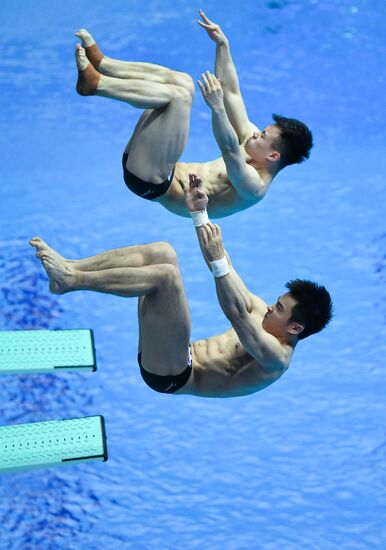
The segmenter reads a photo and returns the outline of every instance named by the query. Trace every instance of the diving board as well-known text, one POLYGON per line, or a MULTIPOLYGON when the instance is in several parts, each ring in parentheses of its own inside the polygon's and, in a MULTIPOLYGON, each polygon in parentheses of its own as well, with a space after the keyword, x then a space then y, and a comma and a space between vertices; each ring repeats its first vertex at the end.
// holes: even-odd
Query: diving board
POLYGON ((0 331, 0 374, 48 373, 60 370, 96 370, 96 361, 93 331, 89 329, 81 329, 79 330, 37 330, 15 331, 0 331))
POLYGON ((104 461, 108 460, 104 416, 91 416, 71 419, 38 422, 0 427, 0 473, 44 467, 58 466, 81 462, 104 461))

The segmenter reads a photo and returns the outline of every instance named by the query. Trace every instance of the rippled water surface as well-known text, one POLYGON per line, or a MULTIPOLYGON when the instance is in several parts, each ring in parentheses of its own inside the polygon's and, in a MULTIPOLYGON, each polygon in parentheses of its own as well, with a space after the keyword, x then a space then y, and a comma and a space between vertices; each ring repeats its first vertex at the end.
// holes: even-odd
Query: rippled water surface
MULTIPOLYGON (((21 2, 2 0, 0 7, 0 141, 2 157, 0 172, 0 329, 94 328, 99 368, 96 373, 2 377, 0 388, 0 425, 100 414, 105 416, 109 454, 108 462, 6 475, 0 478, 0 549, 194 549, 380 549, 386 547, 385 326, 386 319, 385 136, 385 3, 374 1, 291 0, 240 2, 103 1, 21 2), (221 221, 224 239, 235 266, 250 288, 271 303, 291 277, 309 277, 326 285, 333 295, 337 316, 329 329, 299 345, 291 368, 278 383, 256 395, 225 400, 157 395, 142 383, 136 362, 137 328, 136 301, 86 292, 59 297, 49 294, 45 277, 26 240, 37 233, 67 256, 77 258, 121 245, 167 240, 177 249, 190 304, 194 339, 223 331, 228 325, 216 301, 214 286, 202 260, 190 222, 129 194, 121 180, 120 156, 139 113, 125 104, 101 98, 82 98, 74 93, 73 31, 83 26, 91 30, 109 56, 123 59, 151 61, 189 72, 196 80, 203 70, 213 67, 214 47, 194 21, 199 6, 222 25, 229 38, 250 117, 261 127, 270 122, 272 111, 303 119, 313 130, 316 144, 310 161, 279 174, 267 197, 254 208, 221 221)), ((198 92, 193 106, 191 136, 183 160, 204 161, 218 156, 208 110, 198 92)))

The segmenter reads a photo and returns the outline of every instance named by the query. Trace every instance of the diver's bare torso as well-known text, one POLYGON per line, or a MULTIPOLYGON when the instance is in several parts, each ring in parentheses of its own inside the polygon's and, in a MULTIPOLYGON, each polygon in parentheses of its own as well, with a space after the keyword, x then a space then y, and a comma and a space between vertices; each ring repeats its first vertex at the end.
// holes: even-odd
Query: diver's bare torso
MULTIPOLYGON (((179 394, 190 394, 205 397, 230 397, 248 395, 261 390, 273 383, 287 370, 294 350, 287 345, 283 351, 286 358, 284 367, 280 367, 276 370, 268 371, 262 368, 254 358, 245 351, 234 329, 231 328, 222 334, 193 342, 191 348, 193 369, 190 378, 184 387, 174 393, 179 394)), ((263 301, 256 297, 254 304, 256 323, 262 323, 263 317, 266 310, 266 305, 263 301)))
MULTIPOLYGON (((228 178, 225 164, 223 158, 220 157, 215 160, 203 163, 184 163, 180 162, 176 165, 172 184, 166 194, 155 200, 172 212, 181 216, 190 217, 190 214, 187 209, 185 204, 184 189, 188 189, 189 185, 189 173, 193 173, 202 179, 206 193, 209 199, 208 210, 208 214, 210 218, 226 217, 236 212, 241 211, 260 201, 264 196, 270 185, 272 178, 261 178, 261 191, 259 194, 247 199, 241 196, 232 185, 228 178)), ((249 163, 247 156, 245 161, 249 163)))

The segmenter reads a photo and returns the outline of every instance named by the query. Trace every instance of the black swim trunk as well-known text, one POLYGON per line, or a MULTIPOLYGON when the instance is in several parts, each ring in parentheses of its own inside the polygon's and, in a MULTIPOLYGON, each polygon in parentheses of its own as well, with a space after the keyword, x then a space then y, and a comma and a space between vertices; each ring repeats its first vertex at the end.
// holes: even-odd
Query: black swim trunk
POLYGON ((189 347, 188 364, 186 369, 178 375, 170 375, 166 376, 154 374, 149 372, 144 369, 141 363, 141 353, 138 354, 138 363, 140 367, 140 371, 143 379, 150 388, 161 393, 173 393, 184 386, 187 382, 190 376, 192 369, 192 361, 189 347))
POLYGON ((139 196, 146 199, 151 200, 156 198, 165 194, 169 188, 172 182, 174 175, 175 168, 174 167, 167 180, 160 184, 155 184, 147 182, 139 178, 126 169, 126 163, 128 154, 124 153, 122 160, 124 180, 128 188, 133 192, 139 196))

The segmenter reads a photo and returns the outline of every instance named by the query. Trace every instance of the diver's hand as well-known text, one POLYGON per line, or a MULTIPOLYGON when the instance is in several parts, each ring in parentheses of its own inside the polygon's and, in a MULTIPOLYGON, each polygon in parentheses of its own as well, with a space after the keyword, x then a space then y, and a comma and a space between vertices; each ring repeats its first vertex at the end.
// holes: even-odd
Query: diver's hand
POLYGON ((209 107, 213 110, 224 107, 223 96, 223 92, 220 80, 213 74, 209 71, 205 71, 207 72, 201 74, 203 83, 197 81, 203 95, 205 101, 209 107))
POLYGON ((209 36, 215 43, 219 45, 224 44, 228 44, 228 41, 218 24, 216 24, 208 19, 202 10, 199 10, 199 14, 203 21, 197 19, 197 23, 206 30, 209 36))
POLYGON ((207 261, 211 262, 216 261, 224 257, 225 253, 221 234, 221 230, 219 226, 215 224, 210 223, 201 226, 197 229, 200 230, 202 247, 207 261))
POLYGON ((194 212, 206 210, 208 202, 208 198, 204 189, 203 183, 201 178, 193 174, 189 174, 189 189, 185 191, 185 203, 190 212, 194 212))

